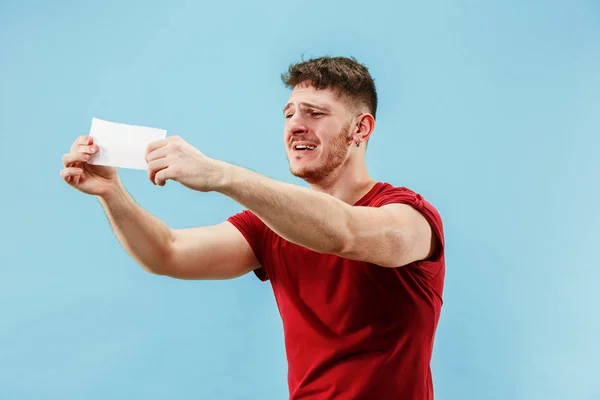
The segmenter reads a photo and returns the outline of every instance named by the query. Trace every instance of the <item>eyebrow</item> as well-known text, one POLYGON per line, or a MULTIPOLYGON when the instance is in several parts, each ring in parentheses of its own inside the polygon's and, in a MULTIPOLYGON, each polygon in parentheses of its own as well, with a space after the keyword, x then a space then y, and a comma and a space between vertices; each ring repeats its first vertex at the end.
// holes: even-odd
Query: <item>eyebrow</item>
MULTIPOLYGON (((303 102, 299 105, 311 108, 315 108, 323 110, 329 110, 329 107, 328 107, 324 105, 318 105, 310 103, 304 102, 303 102)), ((289 108, 293 106, 293 104, 292 103, 288 103, 283 109, 283 114, 289 108)))

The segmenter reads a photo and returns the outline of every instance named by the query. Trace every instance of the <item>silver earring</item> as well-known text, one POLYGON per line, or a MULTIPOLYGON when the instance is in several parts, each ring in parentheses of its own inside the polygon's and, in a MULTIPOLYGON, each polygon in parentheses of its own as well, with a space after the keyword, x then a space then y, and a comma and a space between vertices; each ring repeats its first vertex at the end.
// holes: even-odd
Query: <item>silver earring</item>
POLYGON ((356 148, 357 147, 359 147, 360 142, 359 141, 355 141, 356 148))

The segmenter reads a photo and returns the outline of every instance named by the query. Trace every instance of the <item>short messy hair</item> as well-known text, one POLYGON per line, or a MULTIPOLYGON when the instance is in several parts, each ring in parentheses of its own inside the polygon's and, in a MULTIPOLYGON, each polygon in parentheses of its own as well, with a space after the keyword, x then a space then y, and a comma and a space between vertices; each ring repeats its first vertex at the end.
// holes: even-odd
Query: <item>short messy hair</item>
POLYGON ((370 113, 375 119, 377 110, 377 93, 374 81, 367 67, 360 63, 353 57, 332 57, 326 56, 302 61, 291 64, 286 72, 280 76, 285 86, 292 89, 299 84, 308 83, 317 89, 331 89, 343 98, 347 99, 353 106, 366 106, 370 113))

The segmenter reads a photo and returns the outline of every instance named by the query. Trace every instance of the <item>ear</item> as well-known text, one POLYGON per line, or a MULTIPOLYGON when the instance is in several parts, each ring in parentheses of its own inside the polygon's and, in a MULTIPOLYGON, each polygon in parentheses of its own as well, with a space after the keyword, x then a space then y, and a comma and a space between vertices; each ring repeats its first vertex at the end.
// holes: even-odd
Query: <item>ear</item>
POLYGON ((370 113, 364 113, 357 116, 355 121, 356 121, 354 128, 352 131, 352 138, 355 143, 359 143, 366 142, 369 138, 373 132, 375 128, 375 119, 370 113))

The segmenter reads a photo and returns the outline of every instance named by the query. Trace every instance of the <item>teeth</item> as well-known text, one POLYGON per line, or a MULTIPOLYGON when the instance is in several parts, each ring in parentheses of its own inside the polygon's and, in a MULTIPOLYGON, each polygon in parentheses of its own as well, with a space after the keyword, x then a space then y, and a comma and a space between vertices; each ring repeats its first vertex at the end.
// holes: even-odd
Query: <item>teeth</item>
POLYGON ((305 145, 297 145, 296 144, 295 149, 300 150, 305 150, 307 149, 312 150, 316 147, 315 146, 305 145))

